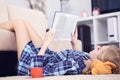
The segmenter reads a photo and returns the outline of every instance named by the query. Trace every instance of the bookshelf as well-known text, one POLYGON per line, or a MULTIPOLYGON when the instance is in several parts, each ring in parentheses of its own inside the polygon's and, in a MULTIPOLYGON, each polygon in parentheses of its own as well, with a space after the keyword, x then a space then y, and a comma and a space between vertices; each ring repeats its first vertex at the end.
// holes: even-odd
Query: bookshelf
POLYGON ((120 47, 120 43, 119 45, 120 41, 120 12, 114 12, 115 13, 100 14, 102 15, 88 17, 84 18, 79 18, 78 22, 78 26, 79 25, 85 24, 90 26, 91 34, 91 45, 93 45, 95 47, 99 45, 115 45, 119 47, 120 47), (117 19, 110 22, 108 21, 110 18, 114 18, 117 19), (114 36, 112 40, 111 39, 112 36, 114 36), (108 30, 112 29, 111 32, 108 30), (116 33, 115 34, 115 35, 112 34, 116 33))

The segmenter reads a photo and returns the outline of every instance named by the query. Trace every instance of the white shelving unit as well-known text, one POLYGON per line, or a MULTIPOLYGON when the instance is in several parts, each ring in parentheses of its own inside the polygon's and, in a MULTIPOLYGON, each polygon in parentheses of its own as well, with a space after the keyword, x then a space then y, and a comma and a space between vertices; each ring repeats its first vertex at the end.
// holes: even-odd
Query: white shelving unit
POLYGON ((90 26, 91 32, 91 43, 92 41, 91 45, 95 45, 93 46, 95 47, 99 45, 112 45, 110 44, 115 45, 119 47, 120 47, 120 43, 119 45, 120 41, 120 12, 113 12, 115 13, 102 14, 97 16, 93 16, 85 18, 80 18, 78 21, 78 25, 80 25, 85 24, 90 26), (107 19, 110 18, 111 18, 114 17, 118 20, 116 21, 117 23, 117 27, 116 25, 117 31, 117 40, 113 41, 115 40, 112 41, 109 41, 108 38, 108 28, 107 19))

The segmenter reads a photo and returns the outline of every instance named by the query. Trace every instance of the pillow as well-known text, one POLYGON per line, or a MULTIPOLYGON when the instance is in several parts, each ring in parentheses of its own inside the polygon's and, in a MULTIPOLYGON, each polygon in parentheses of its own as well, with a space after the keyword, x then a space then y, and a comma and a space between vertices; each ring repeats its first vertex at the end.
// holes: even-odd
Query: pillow
POLYGON ((0 0, 0 23, 7 21, 8 21, 8 14, 7 9, 5 4, 2 4, 2 1, 0 0))
POLYGON ((11 20, 22 19, 27 21, 32 24, 32 25, 41 37, 44 38, 45 31, 48 27, 48 22, 47 22, 45 14, 44 15, 41 11, 33 10, 29 9, 16 6, 10 5, 7 6, 9 14, 9 19, 11 20))
POLYGON ((0 29, 0 51, 16 51, 17 50, 16 47, 17 49, 16 44, 16 40, 14 36, 16 35, 13 33, 13 32, 5 30, 0 29))

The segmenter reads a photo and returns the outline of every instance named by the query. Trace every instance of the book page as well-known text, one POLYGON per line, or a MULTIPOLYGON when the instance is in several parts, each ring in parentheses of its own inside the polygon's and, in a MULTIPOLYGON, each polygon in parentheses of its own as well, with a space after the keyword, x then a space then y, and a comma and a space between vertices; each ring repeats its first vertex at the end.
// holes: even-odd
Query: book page
POLYGON ((55 40, 67 40, 71 41, 71 33, 74 33, 77 22, 78 16, 76 15, 71 14, 67 13, 56 12, 54 18, 52 28, 53 29, 56 31, 55 40))

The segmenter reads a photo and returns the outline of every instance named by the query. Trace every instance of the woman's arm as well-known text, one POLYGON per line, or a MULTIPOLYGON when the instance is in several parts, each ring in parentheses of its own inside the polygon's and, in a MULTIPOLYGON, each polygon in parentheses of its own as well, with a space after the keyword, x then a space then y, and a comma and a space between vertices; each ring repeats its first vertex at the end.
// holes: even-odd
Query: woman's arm
POLYGON ((76 47, 77 43, 77 36, 74 34, 71 35, 72 39, 71 43, 72 49, 76 50, 77 48, 76 49, 77 45, 76 47))
POLYGON ((45 52, 47 48, 53 39, 55 35, 55 31, 51 30, 50 30, 46 33, 45 37, 42 47, 38 54, 39 55, 44 55, 45 52))
POLYGON ((74 50, 77 50, 77 45, 76 47, 77 43, 78 34, 77 31, 78 33, 77 29, 78 28, 76 28, 74 33, 71 34, 72 42, 71 40, 71 45, 74 50))
POLYGON ((83 69, 82 73, 85 74, 90 74, 91 70, 90 72, 91 61, 92 62, 89 58, 88 60, 84 60, 84 64, 87 66, 83 69))
POLYGON ((78 40, 77 37, 78 39, 78 31, 76 27, 74 34, 73 32, 71 35, 72 40, 71 43, 72 49, 77 50, 77 46, 78 42, 77 44, 78 40))
POLYGON ((80 40, 78 40, 78 32, 77 27, 75 31, 75 32, 71 34, 72 41, 71 42, 72 49, 76 50, 80 50, 81 52, 82 48, 82 41, 80 40))

